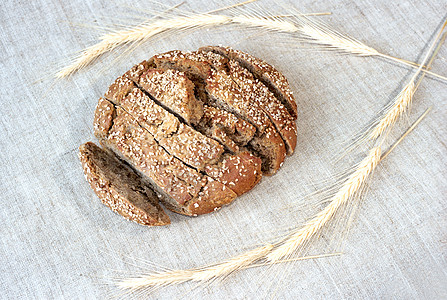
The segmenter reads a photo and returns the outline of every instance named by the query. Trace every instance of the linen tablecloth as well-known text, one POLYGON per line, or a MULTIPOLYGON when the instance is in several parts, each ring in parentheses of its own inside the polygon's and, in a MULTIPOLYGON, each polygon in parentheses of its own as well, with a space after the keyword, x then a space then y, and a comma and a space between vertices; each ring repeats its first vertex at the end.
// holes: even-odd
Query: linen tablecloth
MULTIPOLYGON (((21 1, 5 0, 0 5, 0 77, 1 95, 0 118, 0 298, 9 299, 101 299, 118 295, 119 291, 111 285, 113 279, 154 269, 149 262, 169 268, 192 268, 217 262, 283 236, 310 218, 315 211, 311 199, 307 204, 301 200, 305 195, 333 182, 334 176, 362 159, 363 152, 355 151, 340 161, 335 161, 348 141, 375 117, 380 110, 396 96, 414 73, 414 69, 381 59, 326 52, 301 44, 285 35, 235 27, 205 28, 161 36, 141 45, 129 54, 118 52, 101 58, 93 65, 66 79, 55 81, 53 75, 77 52, 95 43, 106 27, 118 24, 137 24, 162 7, 154 2, 55 0, 21 1), (256 188, 219 212, 195 218, 171 214, 172 225, 161 228, 148 228, 129 222, 102 205, 84 178, 77 154, 79 144, 94 140, 92 124, 94 109, 99 98, 114 79, 135 64, 155 54, 174 49, 195 50, 203 45, 228 45, 255 55, 274 65, 287 76, 296 97, 299 113, 297 123, 299 134, 296 152, 275 176, 264 178, 256 188)), ((234 274, 221 283, 190 291, 195 286, 186 284, 159 290, 149 295, 155 299, 263 299, 310 299, 371 298, 422 299, 447 298, 447 83, 426 76, 417 92, 407 117, 392 132, 389 140, 394 141, 428 106, 434 108, 415 130, 380 164, 369 183, 368 191, 356 210, 355 217, 342 241, 342 255, 296 262, 292 264, 246 270, 234 274)), ((273 14, 282 13, 292 6, 303 12, 332 12, 329 16, 314 17, 384 53, 420 63, 447 13, 446 0, 398 1, 304 1, 294 2, 260 2, 273 14)), ((236 2, 212 3, 202 0, 191 0, 177 8, 185 11, 206 12, 236 2)), ((447 75, 447 48, 443 47, 433 65, 431 71, 447 75)), ((331 237, 328 231, 308 254, 328 254, 331 237)), ((172 7, 180 2, 166 1, 166 7, 172 7)), ((246 6, 257 9, 254 3, 246 6)))

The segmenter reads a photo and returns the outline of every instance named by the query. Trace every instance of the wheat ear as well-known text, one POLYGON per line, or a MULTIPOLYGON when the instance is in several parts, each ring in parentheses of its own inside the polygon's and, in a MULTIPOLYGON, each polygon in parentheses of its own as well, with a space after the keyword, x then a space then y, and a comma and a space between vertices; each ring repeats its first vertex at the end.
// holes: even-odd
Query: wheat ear
POLYGON ((204 283, 211 282, 219 278, 222 278, 238 270, 242 269, 263 257, 273 248, 273 245, 268 244, 234 257, 224 262, 210 266, 196 269, 167 271, 163 272, 156 272, 146 275, 138 277, 126 279, 119 282, 116 284, 122 289, 133 290, 162 287, 186 282, 190 281, 204 283))
POLYGON ((368 134, 368 140, 375 140, 381 136, 394 125, 401 115, 405 112, 412 102, 413 96, 415 92, 415 85, 412 79, 403 89, 394 100, 390 106, 386 109, 383 115, 378 122, 368 134))
POLYGON ((164 32, 171 30, 191 29, 206 26, 215 26, 224 24, 231 21, 231 17, 220 15, 199 14, 188 17, 181 17, 170 19, 157 21, 150 23, 145 23, 136 27, 107 34, 100 37, 101 42, 84 50, 79 57, 75 59, 73 63, 60 70, 56 75, 56 77, 61 78, 68 76, 92 63, 96 59, 103 54, 112 50, 119 46, 137 42, 141 42, 164 32))
POLYGON ((324 49, 344 52, 354 54, 360 56, 373 56, 380 57, 418 69, 418 72, 423 72, 443 80, 443 81, 447 81, 447 77, 435 73, 423 68, 424 64, 419 65, 413 62, 382 53, 375 49, 359 41, 358 40, 336 31, 321 22, 312 20, 301 14, 297 13, 295 16, 295 20, 298 28, 298 32, 302 40, 314 45, 316 45, 324 49))
POLYGON ((274 249, 266 256, 267 261, 274 262, 278 261, 284 258, 289 257, 314 236, 330 221, 340 207, 345 204, 354 199, 356 194, 365 183, 367 179, 376 167, 380 160, 381 151, 380 147, 375 147, 369 151, 368 156, 363 159, 356 169, 348 178, 337 193, 332 197, 329 204, 303 227, 293 234, 274 249))
POLYGON ((378 122, 367 132, 367 140, 375 140, 383 135, 386 131, 390 130, 403 113, 405 113, 412 103, 413 96, 425 75, 423 73, 416 83, 416 79, 422 70, 422 66, 427 62, 431 54, 432 58, 427 65, 429 67, 437 53, 442 42, 439 43, 439 47, 432 53, 434 48, 441 38, 443 30, 447 25, 447 18, 446 20, 438 33, 423 60, 423 62, 411 79, 390 105, 384 111, 378 122))

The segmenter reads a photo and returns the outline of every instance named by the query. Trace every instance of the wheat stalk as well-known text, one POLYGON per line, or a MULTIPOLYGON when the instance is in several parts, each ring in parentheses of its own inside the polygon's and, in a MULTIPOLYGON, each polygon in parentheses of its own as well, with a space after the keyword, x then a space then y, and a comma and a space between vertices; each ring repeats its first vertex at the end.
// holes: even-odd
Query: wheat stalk
POLYGON ((442 44, 443 40, 439 43, 438 47, 434 52, 433 49, 441 38, 443 30, 447 25, 447 18, 439 31, 423 60, 423 62, 416 72, 391 104, 384 111, 378 122, 366 133, 368 140, 376 140, 393 127, 396 122, 407 110, 410 106, 412 102, 414 94, 416 91, 425 75, 424 73, 418 80, 415 84, 418 75, 422 72, 422 67, 428 60, 431 54, 432 58, 427 65, 429 68, 439 49, 442 44))
POLYGON ((56 75, 56 77, 61 78, 66 77, 83 68, 90 64, 101 55, 114 49, 119 46, 139 42, 145 41, 152 37, 171 30, 183 30, 207 26, 215 26, 224 24, 231 21, 231 17, 220 15, 199 14, 194 16, 173 18, 174 19, 161 20, 150 23, 143 23, 143 24, 133 28, 114 32, 101 36, 99 43, 84 50, 79 57, 74 60, 73 63, 60 70, 56 75))
POLYGON ((174 30, 186 30, 195 28, 210 27, 228 24, 232 24, 243 25, 247 27, 261 27, 272 31, 291 32, 295 32, 299 29, 293 23, 284 20, 240 15, 236 16, 201 14, 185 17, 180 17, 157 21, 150 23, 145 23, 136 27, 107 34, 100 37, 101 42, 86 49, 69 65, 61 69, 56 75, 57 78, 62 78, 70 75, 92 63, 96 59, 103 54, 115 49, 116 47, 132 43, 143 42, 159 34, 174 30))
POLYGON ((267 244, 232 258, 224 262, 210 266, 196 269, 182 270, 176 270, 161 272, 156 272, 143 276, 126 279, 119 282, 117 284, 121 289, 136 290, 150 287, 155 288, 162 287, 174 284, 184 283, 189 281, 194 282, 206 283, 226 276, 249 265, 263 257, 273 248, 273 245, 267 244))
POLYGON ((380 160, 381 151, 380 147, 374 147, 358 166, 356 170, 350 175, 343 185, 331 199, 328 205, 304 226, 284 241, 267 255, 266 259, 271 262, 275 262, 280 260, 293 254, 296 250, 302 246, 320 231, 332 218, 341 206, 347 203, 351 200, 354 200, 357 193, 364 184, 379 162, 380 160))
POLYGON ((301 14, 297 13, 295 16, 295 21, 298 27, 299 39, 327 50, 331 50, 340 51, 344 53, 349 53, 364 57, 373 56, 380 57, 412 67, 418 69, 418 72, 424 72, 447 82, 447 77, 435 73, 423 68, 424 62, 420 65, 416 63, 382 53, 375 49, 359 41, 358 40, 336 31, 321 22, 312 20, 301 14))
POLYGON ((305 19, 310 21, 303 24, 299 27, 299 33, 306 38, 308 38, 310 43, 322 46, 329 49, 334 49, 355 54, 361 56, 372 56, 380 54, 377 50, 368 46, 353 38, 348 37, 339 33, 324 27, 315 25, 318 23, 309 23, 312 22, 308 19, 305 19))
MULTIPOLYGON (((113 50, 119 46, 132 43, 143 42, 157 35, 171 31, 218 26, 229 24, 241 25, 245 27, 263 28, 268 30, 298 35, 299 39, 307 41, 312 44, 328 49, 336 50, 361 56, 374 56, 381 57, 416 68, 420 67, 418 64, 402 59, 381 53, 375 49, 355 39, 331 29, 325 24, 308 19, 306 14, 298 13, 294 15, 296 21, 292 22, 280 16, 262 16, 262 12, 257 12, 257 15, 246 14, 234 15, 234 16, 210 14, 221 10, 232 8, 246 4, 255 1, 250 0, 227 7, 222 8, 202 14, 194 14, 190 16, 178 16, 168 19, 163 19, 152 22, 148 21, 138 26, 113 32, 100 37, 101 41, 97 44, 87 48, 67 66, 55 74, 57 78, 67 77, 90 64, 103 54, 113 50)), ((447 81, 447 77, 443 76, 421 68, 421 71, 443 80, 447 81)), ((311 13, 310 15, 323 15, 327 13, 311 13)))

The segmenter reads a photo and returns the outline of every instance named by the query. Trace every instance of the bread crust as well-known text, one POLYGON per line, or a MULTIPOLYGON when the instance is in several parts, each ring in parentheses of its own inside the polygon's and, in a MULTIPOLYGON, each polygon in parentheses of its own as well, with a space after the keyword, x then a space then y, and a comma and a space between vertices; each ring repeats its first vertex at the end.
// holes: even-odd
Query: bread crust
POLYGON ((263 160, 263 172, 267 175, 273 175, 280 167, 284 161, 286 154, 285 145, 279 133, 278 133, 269 119, 260 107, 252 101, 253 95, 244 93, 227 72, 223 71, 214 71, 206 81, 206 89, 210 97, 216 105, 231 111, 242 117, 256 127, 257 133, 254 138, 250 141, 250 145, 256 150, 263 160))
POLYGON ((160 102, 163 106, 168 108, 178 115, 189 125, 198 123, 203 115, 203 104, 194 97, 194 84, 188 79, 184 73, 179 71, 170 69, 166 70, 160 69, 149 69, 139 78, 138 85, 140 87, 160 102))
MULTIPOLYGON (((280 168, 287 154, 292 155, 296 146, 295 106, 289 103, 293 98, 286 79, 273 67, 245 53, 222 47, 208 47, 192 52, 172 51, 157 55, 137 65, 114 81, 96 107, 94 122, 95 135, 103 146, 124 161, 141 178, 144 185, 151 188, 166 208, 179 213, 192 216, 211 212, 231 202, 238 196, 252 189, 261 179, 263 175, 272 175, 280 168)), ((122 204, 127 200, 122 194, 122 204)), ((125 212, 121 212, 126 217, 130 217, 125 212)), ((107 191, 112 194, 117 192, 107 191)))
MULTIPOLYGON (((159 145, 165 149, 169 154, 177 158, 181 161, 199 171, 204 171, 205 173, 234 191, 239 195, 248 191, 260 180, 261 172, 261 159, 253 157, 248 161, 246 153, 240 153, 228 154, 223 158, 224 147, 214 140, 204 135, 185 124, 181 123, 178 118, 162 107, 158 105, 150 98, 137 88, 134 88, 127 96, 119 100, 119 106, 128 113, 145 129, 152 135, 159 145), (242 170, 249 170, 253 175, 240 174, 242 170), (218 163, 223 159, 225 163, 218 163)), ((127 89, 128 84, 122 85, 127 89)))
POLYGON ((256 103, 266 114, 281 136, 285 143, 288 155, 292 155, 295 149, 297 141, 297 133, 295 120, 289 113, 282 103, 273 95, 263 83, 258 80, 246 69, 240 66, 238 62, 231 60, 229 63, 229 72, 233 80, 239 87, 242 91, 243 94, 249 95, 251 103, 256 103))

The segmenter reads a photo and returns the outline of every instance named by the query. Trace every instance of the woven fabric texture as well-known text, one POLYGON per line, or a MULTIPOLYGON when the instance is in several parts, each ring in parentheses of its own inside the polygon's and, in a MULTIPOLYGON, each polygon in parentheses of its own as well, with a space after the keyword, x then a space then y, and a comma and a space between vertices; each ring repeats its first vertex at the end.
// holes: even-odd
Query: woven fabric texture
MULTIPOLYGON (((111 284, 115 278, 152 270, 150 262, 169 268, 192 268, 217 262, 283 236, 309 219, 316 210, 312 199, 302 202, 302 197, 323 185, 323 181, 333 182, 334 176, 362 159, 364 152, 355 151, 340 161, 335 160, 351 138, 370 122, 385 105, 394 98, 414 73, 413 69, 381 59, 319 51, 282 34, 238 27, 204 28, 160 36, 136 47, 131 53, 124 53, 122 49, 99 59, 95 64, 68 78, 55 81, 53 76, 71 55, 95 43, 105 27, 115 24, 137 24, 162 8, 154 2, 55 0, 19 1, 5 0, 0 5, 0 199, 0 299, 102 299, 120 294, 111 284), (77 155, 79 144, 94 140, 92 122, 96 102, 114 79, 135 64, 155 54, 175 49, 194 50, 203 45, 228 45, 255 55, 274 65, 287 76, 295 94, 299 111, 297 123, 299 134, 296 153, 288 158, 278 174, 265 178, 252 191, 218 212, 195 218, 170 214, 172 225, 161 228, 148 228, 129 222, 102 205, 85 180, 77 155)), ((340 238, 342 255, 242 271, 234 274, 221 283, 192 290, 194 285, 185 284, 159 290, 150 295, 155 299, 270 299, 309 299, 374 298, 423 299, 447 297, 447 83, 427 76, 417 91, 410 111, 390 134, 390 142, 398 138, 419 115, 432 105, 432 110, 416 129, 379 165, 349 227, 349 233, 340 238)), ((260 1, 260 5, 273 14, 281 14, 293 6, 303 12, 332 12, 329 16, 314 17, 384 53, 416 62, 421 61, 446 16, 447 6, 445 0, 399 1, 317 1, 305 0, 298 3, 260 1)), ((184 11, 204 12, 235 3, 227 1, 221 4, 203 0, 191 0, 178 7, 184 11)), ((307 254, 331 253, 331 233, 327 231, 307 254)), ((443 47, 432 67, 433 72, 447 75, 447 47, 443 47)), ((180 1, 166 1, 167 8, 180 1)))

